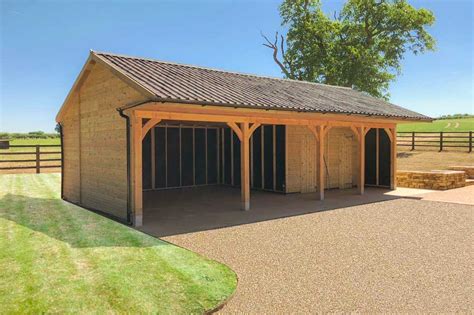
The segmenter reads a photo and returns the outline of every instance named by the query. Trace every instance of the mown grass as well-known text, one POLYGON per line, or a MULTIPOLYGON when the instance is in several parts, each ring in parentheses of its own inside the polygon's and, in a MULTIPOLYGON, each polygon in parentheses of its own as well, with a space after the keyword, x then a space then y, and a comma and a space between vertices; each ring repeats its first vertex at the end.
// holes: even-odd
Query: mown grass
POLYGON ((431 123, 422 122, 402 124, 397 125, 397 131, 402 132, 455 132, 460 131, 458 132, 474 131, 474 118, 461 118, 457 119, 446 119, 436 120, 431 123))
POLYGON ((451 166, 474 166, 474 153, 462 152, 450 152, 444 151, 440 152, 434 151, 424 151, 418 150, 412 151, 399 149, 397 156, 397 168, 400 170, 413 170, 418 171, 441 170, 447 169, 451 166))
POLYGON ((13 139, 10 143, 10 144, 15 145, 60 145, 60 139, 59 137, 57 138, 37 139, 33 138, 23 139, 13 139))
POLYGON ((10 174, 0 176, 0 313, 88 313, 158 313, 163 314, 202 313, 215 307, 232 294, 236 287, 236 274, 226 266, 160 240, 61 200, 60 195, 60 174, 10 174))

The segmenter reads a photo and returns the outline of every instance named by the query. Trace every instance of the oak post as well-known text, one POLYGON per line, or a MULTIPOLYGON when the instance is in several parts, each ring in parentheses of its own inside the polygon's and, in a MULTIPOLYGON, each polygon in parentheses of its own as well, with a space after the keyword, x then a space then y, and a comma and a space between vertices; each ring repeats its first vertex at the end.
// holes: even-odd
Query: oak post
POLYGON ((396 181, 397 159, 397 138, 396 128, 391 128, 392 135, 391 150, 391 183, 390 185, 392 190, 397 188, 396 181))
POLYGON ((133 222, 134 226, 143 226, 143 203, 142 180, 142 118, 132 115, 132 124, 131 128, 132 130, 131 134, 132 138, 132 169, 133 175, 132 179, 133 183, 132 204, 133 222))
POLYGON ((325 179, 324 162, 324 157, 325 135, 325 126, 319 125, 317 131, 319 141, 317 161, 318 165, 317 166, 318 172, 317 183, 319 194, 319 200, 324 200, 325 179))
POLYGON ((242 139, 241 137, 241 201, 242 205, 241 206, 242 210, 246 211, 250 209, 250 164, 249 160, 250 156, 249 147, 250 136, 249 127, 249 123, 245 122, 241 124, 242 139))
POLYGON ((364 127, 360 127, 358 128, 359 136, 359 164, 358 183, 357 185, 359 194, 364 194, 365 178, 365 137, 366 131, 365 133, 366 128, 364 127))

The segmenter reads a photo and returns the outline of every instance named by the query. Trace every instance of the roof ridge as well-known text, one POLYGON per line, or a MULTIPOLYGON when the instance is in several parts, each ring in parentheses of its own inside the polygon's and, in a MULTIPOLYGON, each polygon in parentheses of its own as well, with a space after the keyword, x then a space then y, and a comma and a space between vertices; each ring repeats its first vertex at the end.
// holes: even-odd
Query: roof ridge
POLYGON ((311 85, 315 85, 349 90, 353 90, 352 88, 334 85, 312 82, 308 81, 291 79, 285 78, 281 78, 268 76, 264 76, 255 74, 245 73, 234 71, 230 71, 207 67, 193 65, 175 62, 165 61, 151 58, 132 56, 128 55, 105 52, 99 51, 95 51, 91 49, 90 52, 97 55, 106 55, 124 58, 155 62, 185 67, 205 70, 223 73, 231 74, 262 79, 277 80, 288 82, 302 83, 311 85))

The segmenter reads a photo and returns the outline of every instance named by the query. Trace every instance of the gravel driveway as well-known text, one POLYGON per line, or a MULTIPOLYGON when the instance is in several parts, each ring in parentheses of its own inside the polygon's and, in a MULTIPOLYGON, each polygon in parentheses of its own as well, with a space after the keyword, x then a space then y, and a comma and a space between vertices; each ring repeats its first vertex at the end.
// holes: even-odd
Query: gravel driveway
POLYGON ((351 311, 424 312, 473 311, 473 246, 474 206, 439 202, 407 199, 392 200, 316 213, 164 238, 169 241, 182 246, 229 265, 238 274, 239 280, 238 290, 232 300, 222 309, 221 313, 294 313, 351 311))

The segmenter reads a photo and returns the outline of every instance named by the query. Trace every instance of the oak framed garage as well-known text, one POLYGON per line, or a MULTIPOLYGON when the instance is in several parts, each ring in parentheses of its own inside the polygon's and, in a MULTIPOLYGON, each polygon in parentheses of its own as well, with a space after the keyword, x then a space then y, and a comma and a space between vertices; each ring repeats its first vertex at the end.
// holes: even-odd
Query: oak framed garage
POLYGON ((57 122, 61 125, 63 140, 63 165, 62 196, 65 200, 109 214, 140 227, 143 220, 143 191, 209 185, 227 185, 241 187, 241 209, 250 210, 250 190, 255 189, 283 193, 297 193, 316 192, 319 199, 323 201, 326 188, 349 188, 356 186, 359 194, 363 194, 366 185, 395 187, 396 155, 396 124, 412 120, 430 120, 430 118, 348 88, 290 80, 261 77, 145 59, 91 51, 89 58, 57 115, 57 122))

